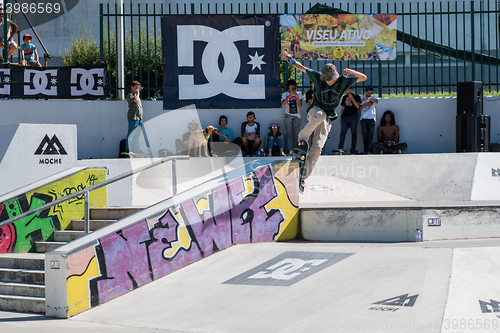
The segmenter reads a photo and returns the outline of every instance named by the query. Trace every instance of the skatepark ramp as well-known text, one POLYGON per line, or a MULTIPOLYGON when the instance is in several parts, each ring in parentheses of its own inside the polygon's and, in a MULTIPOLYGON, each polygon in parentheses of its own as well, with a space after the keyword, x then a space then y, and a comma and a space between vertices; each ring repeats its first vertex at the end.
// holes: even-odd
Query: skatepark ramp
POLYGON ((118 221, 112 225, 98 230, 46 254, 45 260, 46 274, 46 317, 67 318, 109 301, 194 262, 235 244, 280 241, 295 239, 297 235, 298 217, 298 165, 288 160, 273 160, 267 159, 252 162, 174 196, 118 221))

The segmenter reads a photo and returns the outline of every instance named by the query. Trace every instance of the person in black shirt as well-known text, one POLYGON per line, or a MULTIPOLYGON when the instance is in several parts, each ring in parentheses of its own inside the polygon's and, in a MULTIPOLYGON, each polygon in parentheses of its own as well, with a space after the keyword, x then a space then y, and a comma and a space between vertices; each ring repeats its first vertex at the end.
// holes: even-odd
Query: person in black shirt
POLYGON ((350 127, 351 130, 351 145, 350 154, 356 154, 357 135, 358 115, 358 109, 360 105, 361 101, 360 96, 354 93, 354 87, 350 87, 346 92, 342 99, 341 104, 342 107, 340 124, 341 128, 340 139, 338 147, 339 150, 343 150, 345 140, 347 132, 350 127))

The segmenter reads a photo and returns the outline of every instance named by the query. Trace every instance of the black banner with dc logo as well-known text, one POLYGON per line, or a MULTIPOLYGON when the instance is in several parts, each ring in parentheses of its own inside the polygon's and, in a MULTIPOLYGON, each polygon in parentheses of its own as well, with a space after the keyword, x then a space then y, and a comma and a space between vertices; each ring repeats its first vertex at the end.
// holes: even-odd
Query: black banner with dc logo
POLYGON ((20 98, 27 99, 31 98, 48 99, 70 99, 93 98, 107 98, 109 94, 106 77, 107 68, 107 64, 57 67, 37 68, 26 67, 10 64, 0 65, 0 98, 20 98))
POLYGON ((227 109, 234 108, 279 108, 281 96, 279 70, 279 15, 254 15, 250 16, 236 15, 171 15, 162 17, 163 77, 163 109, 170 110, 194 104, 199 108, 205 109, 214 108, 227 109))

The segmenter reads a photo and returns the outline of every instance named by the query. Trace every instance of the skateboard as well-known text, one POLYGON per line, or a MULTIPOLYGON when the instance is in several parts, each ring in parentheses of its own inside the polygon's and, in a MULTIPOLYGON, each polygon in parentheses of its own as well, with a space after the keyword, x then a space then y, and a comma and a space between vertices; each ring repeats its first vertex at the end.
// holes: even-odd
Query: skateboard
POLYGON ((336 155, 342 155, 347 151, 345 151, 341 149, 336 149, 332 150, 333 154, 336 155))
POLYGON ((307 155, 309 149, 309 145, 307 141, 303 140, 299 140, 294 147, 293 151, 290 153, 293 157, 292 161, 293 161, 297 160, 299 165, 299 189, 300 193, 304 193, 304 186, 302 181, 304 166, 306 161, 307 155))

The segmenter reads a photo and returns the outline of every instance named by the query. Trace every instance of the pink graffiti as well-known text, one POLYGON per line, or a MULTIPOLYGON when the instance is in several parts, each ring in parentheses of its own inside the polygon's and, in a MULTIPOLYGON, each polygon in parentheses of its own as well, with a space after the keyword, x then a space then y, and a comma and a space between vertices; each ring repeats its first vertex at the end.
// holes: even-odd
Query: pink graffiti
POLYGON ((264 207, 278 195, 270 167, 263 167, 248 175, 249 178, 239 178, 213 190, 207 195, 208 207, 201 211, 193 198, 179 204, 179 213, 184 223, 179 222, 170 208, 149 231, 145 220, 122 230, 122 232, 110 235, 100 240, 102 256, 97 256, 104 259, 100 264, 102 277, 96 278, 98 290, 92 290, 93 294, 97 293, 100 305, 105 302, 137 287, 168 274, 195 261, 238 243, 273 241, 278 233, 281 223, 286 219, 278 209, 268 210, 264 207), (253 188, 252 192, 243 197, 246 190, 245 183, 246 179, 252 180, 253 188), (181 233, 185 234, 183 240, 178 239, 181 233), (180 244, 187 239, 188 244, 180 244))
POLYGON ((181 248, 172 259, 163 257, 164 250, 172 249, 171 243, 178 241, 177 236, 177 230, 181 227, 179 222, 175 218, 170 210, 168 210, 165 215, 160 218, 158 223, 152 228, 152 239, 149 245, 148 250, 150 254, 151 267, 152 267, 154 279, 161 277, 202 258, 201 253, 197 250, 192 250, 194 244, 190 243, 188 248, 181 248))
POLYGON ((151 281, 148 262, 148 256, 145 242, 150 239, 149 235, 147 222, 144 220, 127 227, 119 232, 104 237, 100 240, 106 268, 104 278, 97 281, 99 292, 99 303, 103 303, 151 281))
MULTIPOLYGON (((14 224, 9 224, 0 228, 0 253, 8 253, 13 252, 14 247, 16 238, 16 234, 14 224)), ((2 204, 0 204, 0 217, 5 207, 3 204, 2 204)))

